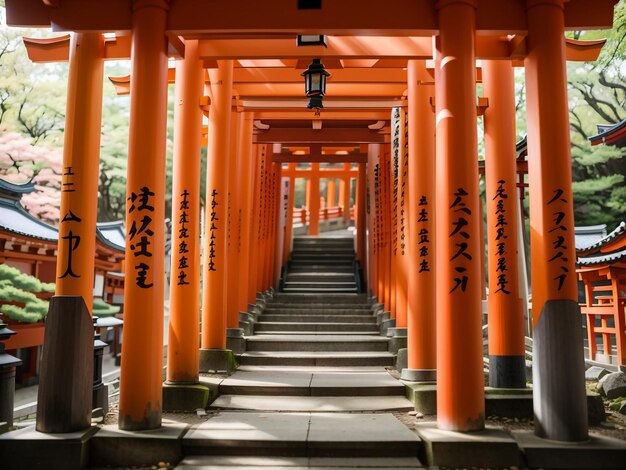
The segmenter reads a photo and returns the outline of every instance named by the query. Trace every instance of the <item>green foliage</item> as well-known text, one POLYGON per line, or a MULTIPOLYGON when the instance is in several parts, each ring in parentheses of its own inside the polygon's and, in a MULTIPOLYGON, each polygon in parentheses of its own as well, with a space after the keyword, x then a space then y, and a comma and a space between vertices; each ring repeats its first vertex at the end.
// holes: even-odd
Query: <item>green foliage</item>
POLYGON ((0 287, 0 300, 11 302, 19 302, 24 303, 35 302, 39 299, 33 294, 25 291, 10 285, 0 287))
POLYGON ((121 308, 120 306, 116 306, 109 304, 98 298, 94 298, 93 303, 92 310, 93 316, 110 316, 116 314, 120 312, 121 308))
POLYGON ((33 312, 29 312, 23 308, 12 305, 0 305, 0 313, 13 320, 26 323, 34 323, 42 320, 45 317, 33 312))
POLYGON ((55 287, 54 283, 43 283, 35 277, 22 273, 19 269, 4 264, 0 266, 0 280, 9 281, 9 284, 17 288, 32 292, 54 292, 55 287))

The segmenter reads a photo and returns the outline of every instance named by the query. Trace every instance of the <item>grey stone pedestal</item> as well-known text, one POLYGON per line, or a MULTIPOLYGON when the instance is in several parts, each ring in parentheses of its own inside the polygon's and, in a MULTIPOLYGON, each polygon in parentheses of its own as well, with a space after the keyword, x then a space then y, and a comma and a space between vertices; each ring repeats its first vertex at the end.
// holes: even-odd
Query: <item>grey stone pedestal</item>
POLYGON ((170 412, 192 412, 200 408, 205 409, 211 401, 211 394, 209 388, 200 384, 185 384, 165 382, 163 385, 163 410, 170 412))
POLYGON ((246 342, 244 336, 244 328, 226 328, 226 345, 227 349, 231 350, 234 354, 238 355, 244 353, 246 350, 246 342))
POLYGON ((226 349, 200 349, 199 358, 199 368, 200 372, 225 372, 229 374, 235 371, 237 367, 232 350, 226 349))

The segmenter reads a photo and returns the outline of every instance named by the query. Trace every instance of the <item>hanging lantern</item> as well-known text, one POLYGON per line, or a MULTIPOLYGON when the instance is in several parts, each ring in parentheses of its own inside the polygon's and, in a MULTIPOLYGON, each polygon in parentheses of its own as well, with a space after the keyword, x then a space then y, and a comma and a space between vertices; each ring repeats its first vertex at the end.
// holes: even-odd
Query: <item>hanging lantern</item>
POLYGON ((313 109, 319 109, 323 108, 322 98, 325 94, 326 88, 326 80, 330 73, 326 71, 320 59, 314 59, 308 67, 301 75, 305 77, 305 93, 310 100, 306 108, 313 109))

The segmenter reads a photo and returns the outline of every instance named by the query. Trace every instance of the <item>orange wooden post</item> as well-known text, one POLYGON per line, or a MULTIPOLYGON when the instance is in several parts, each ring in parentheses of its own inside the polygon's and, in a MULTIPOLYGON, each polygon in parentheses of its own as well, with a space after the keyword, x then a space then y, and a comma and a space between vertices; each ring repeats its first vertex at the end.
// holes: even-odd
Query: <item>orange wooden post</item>
POLYGON ((293 233, 293 217, 295 201, 295 179, 294 175, 296 168, 296 163, 289 163, 288 170, 289 171, 288 206, 286 218, 285 233, 283 257, 283 264, 287 263, 288 260, 291 253, 293 233))
POLYGON ((103 74, 104 40, 100 33, 78 33, 71 36, 63 157, 63 163, 58 252, 56 270, 56 295, 81 295, 90 314, 92 310, 98 193, 103 74))
POLYGON ((485 111, 484 121, 485 133, 487 216, 488 224, 488 258, 489 280, 488 314, 489 330, 489 385, 498 388, 524 388, 526 384, 524 332, 524 315, 518 285, 517 237, 517 183, 515 140, 515 103, 514 74, 512 64, 507 61, 482 61, 482 74, 484 95, 489 99, 489 106, 485 111))
POLYGON ((333 208, 337 206, 336 201, 336 181, 333 177, 332 178, 327 179, 326 207, 333 208))
POLYGON ((199 374, 198 361, 199 348, 197 343, 200 329, 200 160, 201 134, 197 131, 202 122, 202 112, 200 108, 200 100, 203 88, 203 70, 198 54, 198 40, 187 40, 185 44, 185 58, 177 61, 176 66, 173 178, 172 185, 172 243, 170 297, 170 309, 167 356, 167 381, 175 383, 197 383, 199 374))
POLYGON ((439 4, 439 18, 440 34, 437 41, 437 51, 441 59, 437 67, 437 139, 440 143, 441 155, 437 155, 436 164, 437 197, 435 206, 436 214, 436 232, 439 236, 436 251, 437 279, 437 419, 439 428, 460 431, 478 430, 484 428, 484 388, 482 352, 481 302, 480 229, 477 151, 475 69, 475 32, 476 1, 441 0, 439 4))
POLYGON ((167 1, 138 0, 133 3, 133 22, 132 26, 130 115, 127 184, 124 307, 124 327, 119 410, 119 428, 126 430, 145 430, 161 427, 161 418, 163 345, 164 251, 165 154, 167 107, 167 44, 165 32, 167 13, 167 1))
POLYGON ((408 355, 408 368, 402 370, 402 378, 406 380, 419 381, 434 381, 436 377, 436 321, 435 260, 435 117, 430 102, 434 89, 423 61, 409 60, 408 65, 408 143, 409 147, 408 178, 408 229, 409 237, 407 246, 409 262, 407 295, 408 355))
POLYGON ((240 121, 238 163, 240 183, 238 187, 241 192, 240 199, 240 230, 241 234, 239 242, 240 246, 238 290, 238 310, 244 312, 248 311, 249 295, 249 286, 251 259, 250 243, 252 232, 252 223, 254 179, 253 167, 254 163, 252 142, 253 114, 248 112, 242 112, 240 116, 240 121))
POLYGON ((360 263, 361 269, 366 270, 368 260, 367 251, 367 235, 366 231, 367 223, 366 217, 367 203, 367 186, 366 163, 359 163, 358 169, 357 190, 357 229, 356 233, 357 243, 357 257, 360 263))
MULTIPOLYGON (((398 261, 397 250, 397 191, 398 181, 396 178, 396 174, 399 169, 399 145, 398 148, 398 159, 396 160, 393 129, 392 130, 392 143, 389 148, 390 152, 389 155, 388 176, 386 189, 387 195, 387 207, 388 247, 390 276, 389 280, 390 302, 391 318, 397 318, 397 265, 398 261)), ((398 125, 398 133, 401 132, 398 125)), ((393 118, 393 109, 392 111, 392 120, 393 118)))
POLYGON ((319 235, 319 226, 320 204, 320 186, 319 163, 312 163, 311 166, 310 191, 310 196, 308 208, 309 212, 309 235, 315 236, 319 235))
POLYGON ((267 255, 266 256, 267 244, 267 208, 268 178, 269 168, 268 161, 266 157, 267 146, 262 144, 259 148, 261 162, 259 188, 260 188, 259 207, 259 242, 260 252, 258 256, 256 292, 260 292, 264 291, 265 271, 267 255))
POLYGON ((384 260, 384 248, 383 241, 384 235, 383 200, 382 187, 383 189, 382 167, 381 163, 383 160, 382 155, 382 146, 377 145, 374 155, 374 189, 376 225, 375 224, 376 246, 376 279, 378 287, 378 301, 386 306, 386 294, 384 280, 385 267, 384 260))
POLYGON ((382 190, 383 240, 384 276, 385 304, 386 309, 391 312, 391 318, 395 318, 395 298, 392 297, 393 288, 393 284, 395 273, 392 269, 391 225, 391 166, 391 149, 389 145, 384 145, 382 155, 382 163, 381 167, 382 177, 382 190))
POLYGON ((231 112, 230 137, 230 148, 228 162, 228 199, 227 210, 228 226, 227 233, 226 306, 227 328, 238 328, 239 322, 239 304, 238 300, 239 280, 239 259, 240 253, 239 236, 240 224, 239 209, 241 190, 239 182, 241 178, 238 155, 240 151, 239 146, 239 126, 241 113, 231 112))
POLYGON ((376 232, 377 226, 377 218, 376 195, 377 187, 376 174, 377 172, 375 159, 378 148, 378 144, 369 144, 368 149, 367 176, 367 228, 368 232, 366 238, 368 254, 367 261, 367 268, 368 276, 367 283, 372 295, 378 296, 378 280, 377 265, 378 257, 377 236, 376 232))
POLYGON ((282 163, 276 162, 273 164, 274 170, 274 212, 273 235, 273 240, 271 264, 271 287, 276 287, 280 274, 281 263, 282 257, 285 232, 286 213, 285 215, 287 201, 283 201, 282 181, 282 163), (277 259, 280 252, 280 260, 277 259))
POLYGON ((340 205, 342 208, 342 213, 345 225, 349 225, 351 219, 350 214, 350 207, 351 185, 351 178, 348 172, 351 168, 351 163, 344 163, 343 169, 345 174, 340 181, 340 205))
POLYGON ((251 164, 252 175, 251 188, 253 188, 251 226, 249 253, 250 255, 250 268, 248 292, 248 297, 250 304, 255 302, 258 285, 258 277, 260 258, 259 248, 261 239, 260 234, 260 213, 262 201, 261 200, 261 181, 264 169, 264 160, 261 152, 263 145, 253 145, 251 164))
POLYGON ((577 300, 577 282, 575 268, 574 228, 567 84, 565 65, 564 20, 564 0, 527 0, 528 36, 525 63, 526 72, 528 147, 529 164, 531 244, 534 339, 533 372, 535 431, 537 435, 555 440, 568 441, 582 441, 588 438, 588 428, 580 312, 577 300))
POLYGON ((407 328, 407 311, 408 259, 405 243, 406 229, 406 208, 408 204, 408 189, 407 185, 408 173, 408 143, 405 144, 407 138, 406 127, 406 112, 399 107, 392 110, 392 163, 393 195, 394 215, 393 246, 395 262, 395 292, 396 328, 407 328))
POLYGON ((218 68, 209 70, 212 98, 209 112, 207 154, 206 200, 203 264, 202 315, 201 369, 207 369, 211 349, 224 350, 226 346, 226 312, 227 244, 228 216, 227 212, 228 174, 228 160, 230 141, 230 131, 233 60, 218 61, 218 68))

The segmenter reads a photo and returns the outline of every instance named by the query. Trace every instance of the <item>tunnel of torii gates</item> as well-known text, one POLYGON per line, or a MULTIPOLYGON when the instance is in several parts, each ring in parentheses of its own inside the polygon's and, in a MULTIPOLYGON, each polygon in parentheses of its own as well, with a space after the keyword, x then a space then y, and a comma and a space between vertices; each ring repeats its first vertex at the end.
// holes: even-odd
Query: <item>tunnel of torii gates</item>
POLYGON ((562 441, 582 441, 588 437, 580 311, 577 303, 569 130, 565 60, 594 60, 603 42, 565 41, 564 31, 610 28, 615 0, 390 0, 383 6, 370 0, 322 2, 321 9, 299 9, 300 2, 222 2, 146 0, 7 0, 7 23, 12 26, 49 27, 75 33, 56 40, 26 40, 33 61, 70 60, 59 237, 57 296, 80 296, 91 306, 104 60, 131 58, 131 76, 126 81, 130 97, 124 308, 125 320, 119 413, 120 429, 137 430, 161 427, 163 327, 165 155, 168 81, 176 82, 173 181, 173 245, 167 383, 197 384, 202 355, 226 348, 226 328, 237 328, 237 313, 275 283, 279 267, 289 251, 289 222, 284 223, 284 193, 293 205, 293 184, 285 194, 281 176, 296 176, 292 165, 286 172, 281 162, 311 161, 315 173, 320 162, 358 163, 357 253, 373 294, 395 315, 398 327, 408 326, 408 366, 419 380, 437 380, 437 423, 443 429, 470 431, 484 428, 484 397, 481 307, 483 268, 477 149, 477 114, 484 111, 487 195, 489 299, 489 355, 492 386, 524 387, 524 326, 518 285, 514 83, 513 66, 524 66, 526 84, 534 345, 533 387, 536 435, 562 441), (331 73, 321 116, 305 109, 300 71, 316 56, 331 73), (204 246, 200 247, 200 151, 204 132, 207 136, 206 212, 204 246), (296 47, 296 34, 327 34, 327 47, 296 47), (344 156, 325 152, 334 147, 350 150, 344 156), (476 79, 483 83, 483 99, 477 100, 476 79), (308 150, 306 155, 294 156, 289 147, 308 150), (168 57, 176 58, 176 69, 168 71, 168 57), (202 130, 203 110, 208 116, 207 130, 202 130), (274 153, 274 144, 287 151, 274 153))

